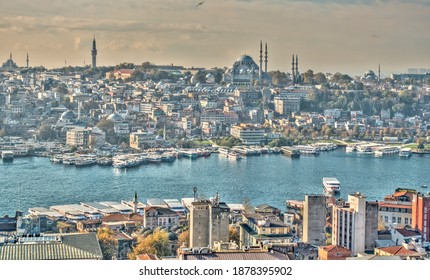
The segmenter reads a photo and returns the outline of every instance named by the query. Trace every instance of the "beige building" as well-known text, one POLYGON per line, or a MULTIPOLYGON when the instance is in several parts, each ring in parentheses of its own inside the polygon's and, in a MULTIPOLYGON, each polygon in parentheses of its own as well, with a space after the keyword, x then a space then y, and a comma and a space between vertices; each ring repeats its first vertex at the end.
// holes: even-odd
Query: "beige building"
POLYGON ((240 125, 236 125, 231 127, 231 133, 230 131, 231 136, 238 138, 242 140, 243 144, 252 145, 260 144, 265 140, 264 135, 265 133, 264 128, 257 126, 253 125, 241 124, 240 125))
POLYGON ((377 238, 378 222, 378 204, 375 202, 366 202, 365 196, 360 193, 356 193, 348 195, 348 202, 344 202, 333 206, 332 240, 332 244, 342 246, 352 251, 353 255, 374 249, 375 245, 374 244, 377 238))
POLYGON ((176 212, 168 208, 152 206, 149 206, 144 209, 144 227, 148 227, 152 229, 159 227, 164 227, 169 228, 174 227, 179 225, 179 214, 176 212))
POLYGON ((412 203, 413 195, 415 192, 407 190, 398 190, 393 194, 385 197, 383 201, 379 202, 378 222, 381 227, 389 228, 390 227, 397 227, 412 226, 412 203))
POLYGON ((80 128, 75 128, 68 131, 67 130, 66 139, 66 144, 70 146, 81 147, 87 148, 89 144, 90 129, 80 128))
POLYGON ((224 203, 219 201, 218 195, 216 199, 210 200, 199 200, 191 203, 190 216, 190 248, 199 247, 212 247, 214 243, 223 241, 226 242, 229 240, 229 220, 230 208, 224 203))
POLYGON ((294 237, 290 232, 290 228, 285 224, 275 215, 271 214, 264 215, 260 214, 249 213, 245 214, 242 214, 242 222, 240 225, 240 247, 261 246, 267 243, 290 243, 294 237))
POLYGON ((156 135, 151 133, 142 131, 140 131, 136 132, 130 133, 130 147, 134 149, 142 149, 155 146, 156 142, 156 135))

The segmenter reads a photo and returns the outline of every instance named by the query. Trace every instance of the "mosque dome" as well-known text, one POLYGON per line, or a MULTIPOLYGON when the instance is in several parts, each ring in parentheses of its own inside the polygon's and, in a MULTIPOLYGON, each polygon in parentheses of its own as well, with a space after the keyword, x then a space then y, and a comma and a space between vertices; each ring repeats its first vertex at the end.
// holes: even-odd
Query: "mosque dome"
POLYGON ((375 71, 369 70, 367 71, 366 71, 363 77, 363 79, 368 80, 375 80, 376 78, 376 76, 374 72, 375 71))
POLYGON ((253 59, 248 55, 245 55, 247 54, 241 56, 235 61, 240 62, 241 62, 245 64, 251 64, 255 63, 253 59))
POLYGON ((61 116, 60 115, 60 120, 64 122, 70 122, 76 119, 76 115, 70 110, 66 110, 68 111, 63 112, 61 116))
POLYGON ((115 122, 119 122, 123 121, 123 118, 119 115, 115 113, 110 114, 107 118, 107 120, 109 120, 115 122))

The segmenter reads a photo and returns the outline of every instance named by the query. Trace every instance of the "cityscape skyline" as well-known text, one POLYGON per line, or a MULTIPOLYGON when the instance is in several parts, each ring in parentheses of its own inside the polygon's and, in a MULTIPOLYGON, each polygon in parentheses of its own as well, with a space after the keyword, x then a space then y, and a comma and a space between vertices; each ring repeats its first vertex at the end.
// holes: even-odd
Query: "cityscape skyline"
POLYGON ((430 20, 427 16, 430 6, 424 1, 419 0, 406 3, 399 1, 296 1, 256 0, 218 1, 216 6, 212 0, 196 7, 195 1, 177 2, 169 1, 128 1, 121 3, 123 9, 117 10, 113 1, 93 1, 84 3, 67 1, 53 4, 45 0, 33 1, 1 1, 0 22, 0 32, 6 40, 0 49, 1 62, 6 60, 11 52, 18 65, 26 66, 26 54, 30 55, 30 66, 61 67, 65 65, 77 66, 86 64, 90 66, 92 39, 96 37, 98 53, 97 64, 108 66, 129 62, 139 64, 146 61, 156 64, 171 64, 189 67, 229 67, 236 58, 245 53, 257 60, 260 40, 268 43, 268 69, 289 72, 292 53, 300 56, 301 72, 311 69, 317 72, 339 72, 358 75, 370 69, 376 70, 380 63, 383 76, 387 76, 391 73, 405 73, 408 68, 429 68, 426 64, 430 57, 427 51, 430 44, 424 26, 428 26, 430 20))

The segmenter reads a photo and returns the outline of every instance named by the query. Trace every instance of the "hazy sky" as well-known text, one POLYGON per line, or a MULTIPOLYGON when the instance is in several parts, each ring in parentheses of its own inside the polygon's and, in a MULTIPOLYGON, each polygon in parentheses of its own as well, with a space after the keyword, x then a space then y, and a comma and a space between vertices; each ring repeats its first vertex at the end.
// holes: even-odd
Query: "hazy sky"
POLYGON ((25 55, 29 53, 31 66, 42 65, 50 68, 63 66, 66 60, 68 65, 81 65, 92 62, 90 53, 93 35, 96 35, 98 54, 97 59, 98 65, 113 65, 123 62, 141 63, 147 61, 157 64, 169 64, 200 67, 229 66, 243 53, 251 55, 258 64, 259 41, 268 42, 269 56, 268 70, 290 71, 292 54, 299 54, 299 70, 303 72, 310 68, 315 71, 360 74, 369 69, 376 70, 380 62, 382 73, 406 72, 407 68, 430 68, 430 0, 337 0, 333 1, 317 0, 206 0, 204 4, 197 7, 198 0, 0 0, 0 63, 4 62, 11 52, 18 65, 25 66, 25 55))

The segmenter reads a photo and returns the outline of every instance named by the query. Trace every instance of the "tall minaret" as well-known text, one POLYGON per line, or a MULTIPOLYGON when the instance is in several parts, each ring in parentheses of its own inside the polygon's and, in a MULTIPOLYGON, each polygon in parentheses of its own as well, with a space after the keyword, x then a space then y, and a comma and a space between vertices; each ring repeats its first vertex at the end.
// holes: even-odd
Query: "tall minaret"
POLYGON ((260 53, 259 60, 259 85, 261 89, 262 86, 262 80, 263 82, 262 75, 262 71, 263 55, 262 45, 262 41, 260 41, 260 50, 259 55, 260 53))
POLYGON ((296 65, 295 70, 295 75, 298 82, 298 83, 302 82, 300 81, 300 77, 299 74, 300 76, 298 69, 298 56, 296 53, 296 56, 295 67, 296 65))
POLYGON ((267 69, 268 57, 267 42, 265 44, 265 69, 264 71, 266 75, 267 73, 267 69))
POLYGON ((135 190, 135 193, 133 203, 133 213, 137 213, 138 200, 137 197, 137 193, 135 190))
POLYGON ((92 47, 91 53, 92 57, 92 67, 95 68, 97 67, 96 62, 97 51, 96 46, 96 40, 94 35, 94 37, 92 47))
POLYGON ((294 53, 292 56, 292 73, 291 71, 293 86, 296 82, 295 67, 294 57, 294 53))
POLYGON ((29 56, 27 52, 26 63, 26 67, 29 68, 29 56))
POLYGON ((378 66, 378 82, 382 81, 381 80, 381 72, 380 63, 378 66))

